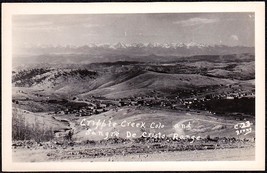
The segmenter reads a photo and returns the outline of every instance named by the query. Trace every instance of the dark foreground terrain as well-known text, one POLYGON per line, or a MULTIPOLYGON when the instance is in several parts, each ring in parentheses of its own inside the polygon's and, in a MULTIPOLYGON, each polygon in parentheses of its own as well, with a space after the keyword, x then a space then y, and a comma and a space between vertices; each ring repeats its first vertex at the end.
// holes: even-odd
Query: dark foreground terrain
POLYGON ((203 139, 193 144, 186 140, 173 141, 173 140, 162 141, 158 140, 157 141, 141 138, 133 140, 117 139, 111 139, 104 141, 85 141, 80 143, 74 142, 59 143, 57 142, 48 142, 38 143, 34 141, 16 141, 13 145, 13 156, 14 160, 27 162, 30 161, 50 161, 77 160, 81 161, 92 160, 117 161, 121 160, 122 161, 126 158, 132 161, 140 161, 144 160, 151 161, 162 161, 167 160, 171 161, 182 160, 215 160, 210 156, 204 153, 212 153, 213 157, 219 160, 226 160, 230 159, 237 160, 254 160, 254 142, 247 139, 239 140, 241 139, 227 138, 207 139, 203 139), (171 157, 177 152, 182 155, 187 152, 187 157, 180 158, 171 157), (165 154, 165 158, 157 157, 165 154), (38 157, 34 157, 37 155, 38 153, 38 157))

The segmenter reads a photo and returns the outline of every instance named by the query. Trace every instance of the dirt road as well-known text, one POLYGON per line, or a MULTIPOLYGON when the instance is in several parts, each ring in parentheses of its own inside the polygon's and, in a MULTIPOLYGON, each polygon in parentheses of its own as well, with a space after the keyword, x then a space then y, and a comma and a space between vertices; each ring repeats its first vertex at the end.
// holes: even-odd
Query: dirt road
POLYGON ((102 161, 106 162, 135 161, 230 161, 255 160, 255 150, 252 146, 251 148, 244 148, 226 149, 206 150, 184 151, 166 152, 158 153, 140 154, 120 155, 116 155, 109 157, 84 158, 78 158, 73 160, 67 159, 57 160, 49 159, 49 156, 46 154, 52 151, 47 150, 39 150, 17 149, 13 150, 13 162, 37 162, 52 161, 83 162, 102 161))

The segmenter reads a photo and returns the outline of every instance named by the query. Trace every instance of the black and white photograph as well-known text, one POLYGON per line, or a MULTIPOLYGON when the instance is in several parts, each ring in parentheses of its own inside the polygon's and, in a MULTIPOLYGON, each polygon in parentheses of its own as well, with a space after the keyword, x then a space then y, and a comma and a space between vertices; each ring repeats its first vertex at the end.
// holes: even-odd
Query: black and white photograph
POLYGON ((265 121, 265 113, 258 110, 256 104, 258 95, 262 95, 256 86, 260 79, 263 83, 265 78, 256 78, 257 62, 265 62, 264 51, 258 54, 257 43, 256 12, 252 10, 244 11, 172 11, 158 12, 144 11, 136 13, 124 11, 117 13, 115 9, 114 13, 55 13, 48 11, 44 14, 36 13, 14 13, 10 19, 10 76, 10 114, 5 114, 10 120, 9 142, 11 162, 16 164, 45 163, 106 163, 139 162, 158 163, 199 161, 203 164, 210 164, 210 161, 256 161, 256 142, 263 139, 265 135, 255 135, 265 129, 257 123, 265 121))

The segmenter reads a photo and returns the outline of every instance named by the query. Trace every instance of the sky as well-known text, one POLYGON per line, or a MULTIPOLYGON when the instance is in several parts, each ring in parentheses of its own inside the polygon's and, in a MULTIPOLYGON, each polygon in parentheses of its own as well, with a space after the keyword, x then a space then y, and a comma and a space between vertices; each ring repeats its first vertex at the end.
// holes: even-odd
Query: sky
POLYGON ((159 13, 157 14, 83 14, 53 15, 49 14, 45 15, 15 15, 12 19, 12 38, 14 46, 37 45, 71 45, 80 46, 93 43, 98 44, 115 44, 119 42, 128 44, 135 43, 188 43, 193 42, 207 44, 211 45, 220 44, 231 46, 254 46, 255 42, 254 29, 255 20, 254 13, 165 13, 159 13))

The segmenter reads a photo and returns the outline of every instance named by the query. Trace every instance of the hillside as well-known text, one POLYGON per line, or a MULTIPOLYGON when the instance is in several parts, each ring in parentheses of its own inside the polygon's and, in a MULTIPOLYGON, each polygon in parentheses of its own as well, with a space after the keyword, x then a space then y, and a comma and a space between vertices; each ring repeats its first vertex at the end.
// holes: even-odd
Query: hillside
POLYGON ((234 83, 233 81, 225 79, 220 79, 194 74, 168 74, 153 72, 146 72, 146 73, 139 75, 128 80, 115 85, 103 88, 96 89, 80 96, 86 97, 90 95, 98 95, 103 96, 109 98, 125 98, 133 96, 148 95, 156 91, 167 94, 174 93, 178 91, 183 90, 195 89, 199 87, 208 86, 214 86, 230 84, 234 83))
POLYGON ((205 87, 216 87, 229 85, 235 83, 237 84, 247 80, 254 80, 255 72, 254 56, 249 54, 240 54, 242 55, 206 56, 181 57, 174 61, 162 62, 121 61, 85 64, 46 64, 26 65, 13 68, 13 73, 12 82, 14 87, 21 87, 30 88, 34 91, 42 90, 42 95, 47 96, 52 95, 68 99, 78 95, 84 98, 91 96, 100 96, 108 98, 123 98, 155 94, 166 95, 174 94, 180 91, 195 90, 205 87))
MULTIPOLYGON (((12 71, 12 129, 12 136, 15 159, 21 159, 34 161, 87 159, 98 160, 130 157, 134 160, 147 159, 153 155, 188 152, 203 153, 233 150, 241 152, 240 148, 249 150, 249 158, 253 157, 255 141, 255 58, 253 54, 207 55, 183 56, 163 56, 154 54, 141 56, 96 56, 92 59, 87 55, 76 57, 76 55, 58 55, 62 58, 52 55, 47 58, 41 56, 29 63, 14 65, 12 71), (138 159, 132 158, 138 153, 138 159), (43 59, 41 64, 38 58, 43 59)), ((237 154, 232 155, 240 159, 241 155, 237 154)))

